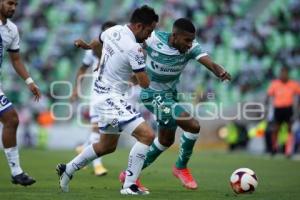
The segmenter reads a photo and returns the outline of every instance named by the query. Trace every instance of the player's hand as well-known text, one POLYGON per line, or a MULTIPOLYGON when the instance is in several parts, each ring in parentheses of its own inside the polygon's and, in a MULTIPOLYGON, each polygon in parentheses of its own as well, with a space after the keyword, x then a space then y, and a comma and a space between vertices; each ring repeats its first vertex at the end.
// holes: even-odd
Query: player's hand
POLYGON ((88 45, 89 44, 85 44, 87 43, 82 40, 82 39, 78 39, 74 41, 74 45, 78 48, 84 48, 85 49, 88 45))
POLYGON ((219 73, 218 77, 222 80, 220 81, 227 81, 225 80, 230 81, 231 79, 231 75, 226 71, 221 71, 223 72, 219 73))
POLYGON ((41 97, 41 93, 38 87, 35 83, 30 83, 28 86, 29 90, 31 91, 34 96, 34 100, 38 102, 41 97))
POLYGON ((77 89, 74 89, 71 97, 70 100, 72 102, 76 101, 78 98, 78 94, 77 89))

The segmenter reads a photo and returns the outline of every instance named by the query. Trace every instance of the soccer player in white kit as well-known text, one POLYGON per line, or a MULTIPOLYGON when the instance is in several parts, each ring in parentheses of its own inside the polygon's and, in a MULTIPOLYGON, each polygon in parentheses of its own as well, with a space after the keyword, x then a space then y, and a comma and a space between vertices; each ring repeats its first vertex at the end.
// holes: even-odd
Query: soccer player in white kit
POLYGON ((126 195, 139 195, 148 194, 148 192, 143 190, 136 185, 136 181, 140 173, 147 153, 154 138, 154 133, 141 116, 127 101, 125 94, 129 87, 128 83, 133 73, 135 74, 139 85, 143 88, 149 87, 149 80, 145 70, 145 58, 140 43, 144 42, 155 28, 159 18, 152 8, 146 6, 142 6, 134 11, 131 17, 129 24, 123 26, 117 25, 107 30, 101 34, 101 40, 103 44, 101 62, 102 65, 97 79, 94 83, 94 88, 93 93, 99 97, 91 103, 97 114, 99 128, 102 134, 99 142, 89 146, 80 154, 68 163, 57 165, 57 172, 60 178, 59 184, 62 191, 67 192, 69 189, 69 183, 75 171, 80 169, 96 158, 115 151, 121 133, 132 134, 137 140, 130 152, 128 162, 126 177, 120 193, 126 195))
MULTIPOLYGON (((88 48, 88 50, 86 50, 83 58, 81 67, 77 70, 75 85, 74 90, 72 95, 72 99, 73 101, 78 99, 78 92, 80 89, 80 84, 83 77, 90 67, 93 71, 92 77, 94 82, 96 77, 98 76, 98 67, 101 55, 96 55, 98 54, 94 51, 88 48)), ((100 135, 97 122, 96 114, 92 108, 92 106, 90 106, 89 112, 91 127, 92 129, 87 141, 84 144, 77 147, 76 150, 80 154, 84 148, 91 144, 98 142, 100 138, 100 135)), ((94 159, 92 163, 94 170, 94 174, 97 176, 101 176, 107 174, 107 170, 103 165, 101 157, 94 159)), ((102 32, 111 27, 116 25, 116 23, 111 21, 106 21, 108 22, 103 23, 101 29, 102 32)), ((85 43, 80 39, 75 41, 75 46, 80 47, 82 46, 78 44, 85 43)), ((92 95, 91 94, 90 99, 95 98, 98 96, 92 95)), ((93 89, 93 86, 90 88, 93 89)))
MULTIPOLYGON (((33 94, 37 102, 41 95, 39 90, 32 79, 24 66, 19 53, 19 35, 17 27, 14 23, 9 20, 14 14, 16 7, 18 3, 18 0, 1 0, 0 3, 0 67, 1 67, 5 50, 8 51, 11 63, 17 73, 26 83, 29 89, 33 94)), ((0 87, 0 120, 3 125, 2 136, 2 140, 6 157, 11 171, 12 176, 11 180, 13 184, 19 184, 25 186, 30 185, 36 182, 33 178, 27 175, 22 169, 20 165, 19 156, 17 145, 16 137, 19 120, 16 111, 13 107, 11 102, 7 98, 0 87)))

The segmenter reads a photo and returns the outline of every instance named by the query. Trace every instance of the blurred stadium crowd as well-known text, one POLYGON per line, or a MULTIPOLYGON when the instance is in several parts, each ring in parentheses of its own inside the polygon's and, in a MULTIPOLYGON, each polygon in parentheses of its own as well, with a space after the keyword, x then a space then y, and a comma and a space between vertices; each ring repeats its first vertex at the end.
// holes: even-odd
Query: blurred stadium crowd
MULTIPOLYGON (((20 110, 20 117, 25 122, 31 119, 30 115, 35 112, 37 117, 42 111, 49 110, 50 105, 58 100, 50 96, 50 82, 62 80, 74 82, 75 73, 81 63, 83 52, 73 47, 73 40, 82 37, 88 41, 99 34, 101 24, 107 20, 113 20, 121 24, 127 21, 130 12, 136 7, 146 3, 150 4, 160 15, 159 28, 170 31, 174 19, 181 17, 191 18, 197 28, 197 38, 203 47, 216 62, 223 65, 233 76, 233 82, 224 85, 212 76, 207 70, 191 62, 184 72, 179 89, 185 92, 197 92, 197 98, 190 101, 197 102, 206 100, 205 93, 213 91, 216 95, 216 100, 228 106, 241 101, 255 100, 263 101, 269 81, 274 78, 282 66, 289 66, 291 78, 300 80, 300 0, 265 0, 261 1, 241 0, 208 1, 200 0, 151 0, 114 0, 110 1, 100 0, 30 0, 26 1, 19 1, 19 9, 13 21, 18 25, 21 37, 21 50, 24 59, 33 77, 40 87, 44 95, 44 99, 40 105, 35 107, 30 100, 29 92, 24 89, 24 84, 11 69, 7 59, 2 72, 3 88, 8 97, 20 110)), ((58 95, 63 95, 67 93, 63 87, 57 87, 54 93, 58 95)))

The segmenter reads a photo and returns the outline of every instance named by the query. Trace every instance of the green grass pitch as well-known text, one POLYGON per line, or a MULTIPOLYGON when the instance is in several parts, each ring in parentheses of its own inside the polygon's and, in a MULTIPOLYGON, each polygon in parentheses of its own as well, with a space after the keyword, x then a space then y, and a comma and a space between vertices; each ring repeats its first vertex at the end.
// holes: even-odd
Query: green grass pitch
POLYGON ((143 182, 151 191, 150 195, 140 197, 122 196, 118 193, 121 186, 118 180, 118 174, 127 164, 128 149, 119 149, 114 153, 104 158, 105 166, 109 169, 109 173, 103 177, 97 177, 93 176, 91 167, 76 173, 70 185, 70 193, 62 193, 58 187, 58 178, 55 172, 56 163, 69 161, 75 154, 70 151, 57 151, 21 150, 21 157, 23 168, 29 173, 37 179, 37 183, 30 187, 17 186, 10 183, 10 176, 4 153, 0 154, 0 199, 3 200, 66 200, 68 199, 73 200, 82 199, 86 200, 97 199, 153 199, 158 200, 162 199, 183 200, 229 200, 236 199, 241 200, 245 199, 266 200, 295 200, 300 199, 300 162, 288 160, 284 158, 279 158, 271 159, 266 157, 254 156, 243 153, 236 153, 230 154, 222 152, 210 151, 196 151, 191 159, 190 166, 194 176, 197 180, 199 185, 199 189, 195 191, 187 190, 181 186, 180 182, 172 176, 171 168, 177 157, 177 150, 171 149, 166 152, 151 166, 143 172, 143 182), (232 191, 229 185, 229 178, 232 172, 238 167, 248 167, 254 170, 258 177, 258 188, 253 194, 235 195, 232 191))

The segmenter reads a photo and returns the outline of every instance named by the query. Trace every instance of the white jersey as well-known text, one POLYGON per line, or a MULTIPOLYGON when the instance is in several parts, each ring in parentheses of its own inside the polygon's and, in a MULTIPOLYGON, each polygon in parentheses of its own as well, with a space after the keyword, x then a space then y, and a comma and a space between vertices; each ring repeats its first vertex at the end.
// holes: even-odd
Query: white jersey
MULTIPOLYGON (((0 71, 1 69, 2 63, 4 55, 4 51, 14 52, 18 52, 19 50, 19 35, 18 30, 16 25, 9 20, 7 20, 6 24, 3 24, 1 20, 0 21, 0 71)), ((4 112, 12 106, 12 104, 6 97, 0 87, 0 114, 4 112)))
POLYGON ((6 51, 13 52, 18 52, 19 50, 19 35, 18 30, 16 25, 8 19, 7 20, 6 24, 3 24, 1 20, 0 21, 0 69, 2 64, 5 50, 6 51))
POLYGON ((101 40, 103 41, 103 45, 101 61, 101 66, 99 76, 96 81, 94 85, 94 90, 99 94, 107 93, 112 92, 120 94, 124 94, 128 89, 129 85, 128 84, 133 72, 139 72, 145 70, 145 59, 141 45, 137 43, 134 35, 127 25, 121 26, 122 25, 117 25, 105 31, 101 35, 101 40))
POLYGON ((128 91, 128 84, 133 72, 145 71, 145 58, 141 46, 137 43, 134 35, 130 29, 125 25, 123 26, 117 25, 101 33, 101 39, 103 42, 103 49, 100 63, 101 63, 99 75, 94 83, 91 105, 93 122, 98 122, 98 126, 103 133, 113 133, 120 134, 121 132, 132 133, 138 125, 144 121, 140 116, 140 115, 128 101, 128 99, 122 95, 128 91))
POLYGON ((97 68, 99 60, 99 58, 95 55, 94 54, 92 50, 87 50, 86 52, 85 50, 84 58, 83 56, 82 63, 85 65, 92 68, 93 70, 97 68))

